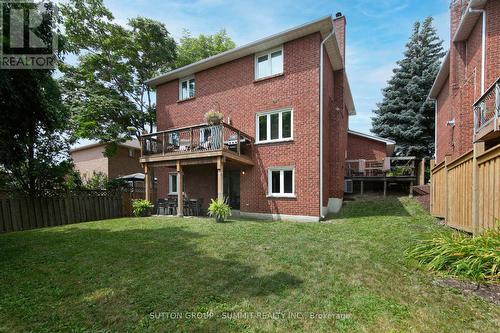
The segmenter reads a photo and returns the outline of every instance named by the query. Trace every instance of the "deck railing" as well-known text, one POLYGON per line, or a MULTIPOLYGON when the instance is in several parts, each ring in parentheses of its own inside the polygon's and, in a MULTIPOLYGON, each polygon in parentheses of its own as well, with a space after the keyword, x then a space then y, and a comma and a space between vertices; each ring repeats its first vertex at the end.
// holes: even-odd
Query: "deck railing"
POLYGON ((361 177, 416 177, 416 157, 389 157, 382 160, 366 160, 362 159, 354 160, 346 160, 345 176, 350 178, 361 177))
POLYGON ((474 114, 474 123, 475 133, 477 133, 483 128, 490 123, 494 121, 498 121, 500 117, 500 76, 495 83, 489 88, 473 106, 474 114))
POLYGON ((248 147, 254 140, 252 137, 235 128, 227 124, 223 123, 218 125, 214 125, 202 124, 189 127, 178 128, 161 131, 141 136, 142 156, 193 153, 227 150, 232 151, 239 155, 246 155, 248 147))

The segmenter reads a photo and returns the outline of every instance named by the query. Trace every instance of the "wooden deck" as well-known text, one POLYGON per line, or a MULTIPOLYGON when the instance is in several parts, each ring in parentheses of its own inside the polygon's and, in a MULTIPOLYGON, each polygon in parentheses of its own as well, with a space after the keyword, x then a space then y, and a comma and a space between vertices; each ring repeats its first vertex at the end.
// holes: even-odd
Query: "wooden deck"
POLYGON ((420 161, 413 157, 389 157, 382 160, 366 160, 362 159, 356 160, 346 160, 346 168, 345 179, 360 183, 360 194, 363 195, 365 182, 383 182, 383 195, 386 196, 388 183, 409 183, 411 196, 411 189, 414 184, 423 184, 425 160, 420 161))
MULTIPOLYGON (((225 123, 215 125, 203 124, 179 128, 175 128, 150 134, 142 135, 141 140, 141 156, 140 161, 144 167, 145 179, 145 196, 146 200, 152 201, 152 169, 158 167, 175 167, 177 174, 177 189, 183 189, 183 167, 190 165, 213 164, 217 169, 217 197, 220 201, 224 200, 224 166, 228 165, 232 167, 253 166, 254 164, 251 158, 251 153, 254 141, 253 137, 225 123)), ((183 216, 184 195, 182 191, 177 191, 177 216, 183 216)))
POLYGON ((177 128, 145 135, 141 136, 141 155, 140 162, 152 166, 176 166, 178 160, 182 165, 197 164, 216 163, 218 158, 246 165, 254 165, 250 155, 254 138, 227 124, 214 125, 202 124, 189 127, 177 128))

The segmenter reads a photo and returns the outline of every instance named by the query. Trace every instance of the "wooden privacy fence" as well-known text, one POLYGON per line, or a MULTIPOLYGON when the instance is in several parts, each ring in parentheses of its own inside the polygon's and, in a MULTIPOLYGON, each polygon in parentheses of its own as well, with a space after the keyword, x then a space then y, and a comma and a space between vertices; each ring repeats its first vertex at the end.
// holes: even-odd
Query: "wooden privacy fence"
POLYGON ((127 192, 93 191, 80 191, 76 192, 46 194, 42 196, 30 196, 13 193, 4 193, 0 194, 0 232, 8 232, 25 230, 83 222, 117 218, 127 216, 131 216, 131 195, 127 192))
POLYGON ((437 217, 444 218, 448 226, 476 234, 481 233, 485 230, 499 227, 496 221, 500 219, 500 144, 474 157, 474 149, 452 161, 449 157, 431 169, 431 214, 437 217))
POLYGON ((497 145, 498 149, 488 151, 477 158, 478 166, 478 225, 479 231, 498 227, 497 221, 500 220, 500 146, 497 145))

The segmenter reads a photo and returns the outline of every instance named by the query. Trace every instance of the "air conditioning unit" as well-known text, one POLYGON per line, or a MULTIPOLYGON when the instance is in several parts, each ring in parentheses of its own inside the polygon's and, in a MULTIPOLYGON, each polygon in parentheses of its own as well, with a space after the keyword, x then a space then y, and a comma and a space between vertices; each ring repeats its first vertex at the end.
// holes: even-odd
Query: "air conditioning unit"
POLYGON ((353 192, 353 181, 350 179, 346 179, 344 185, 344 192, 347 193, 352 194, 353 192))

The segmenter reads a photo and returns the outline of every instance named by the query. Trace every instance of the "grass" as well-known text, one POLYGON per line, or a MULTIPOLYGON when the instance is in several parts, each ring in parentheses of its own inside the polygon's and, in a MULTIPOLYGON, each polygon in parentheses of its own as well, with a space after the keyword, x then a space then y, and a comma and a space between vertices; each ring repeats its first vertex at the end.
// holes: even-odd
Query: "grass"
POLYGON ((486 282, 500 282, 500 231, 491 231, 479 236, 472 237, 468 235, 457 232, 452 234, 447 233, 439 235, 421 242, 407 252, 408 256, 415 259, 422 265, 429 270, 443 272, 450 275, 475 281, 479 283, 486 282))
POLYGON ((459 332, 466 331, 499 332, 500 308, 494 304, 433 284, 433 277, 415 266, 403 256, 406 249, 438 232, 449 232, 438 225, 411 199, 391 199, 348 203, 342 214, 323 224, 309 224, 231 220, 227 223, 215 224, 210 219, 142 218, 118 219, 0 235, 0 331, 67 332, 102 331, 106 332, 147 331, 244 331, 251 332, 274 331, 288 332, 292 331, 435 332, 459 332), (207 319, 191 318, 193 312, 214 314, 207 319), (168 319, 171 315, 183 316, 176 319, 168 319))

